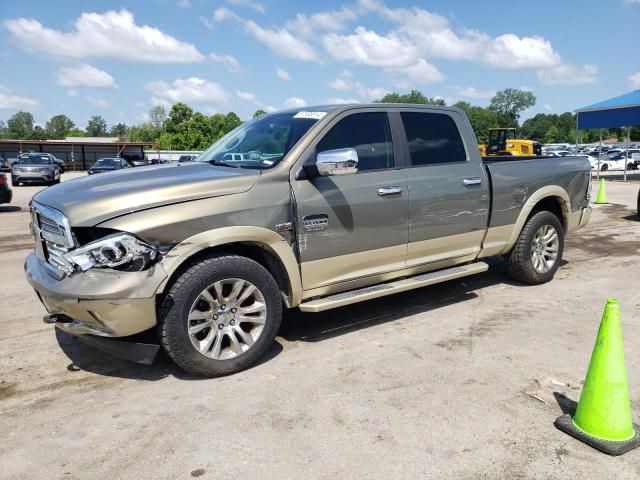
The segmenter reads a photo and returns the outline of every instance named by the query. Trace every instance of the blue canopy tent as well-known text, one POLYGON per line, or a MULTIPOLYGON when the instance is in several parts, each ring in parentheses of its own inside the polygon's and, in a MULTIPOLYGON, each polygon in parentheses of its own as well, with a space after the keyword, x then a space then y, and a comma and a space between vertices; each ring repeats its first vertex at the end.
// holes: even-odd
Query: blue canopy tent
MULTIPOLYGON (((627 151, 629 144, 630 127, 640 125, 640 89, 632 92, 616 97, 576 110, 577 118, 577 129, 582 130, 586 129, 627 127, 627 151)), ((628 161, 625 161, 624 178, 626 181, 627 167, 628 161)), ((602 134, 600 142, 602 144, 602 134)))

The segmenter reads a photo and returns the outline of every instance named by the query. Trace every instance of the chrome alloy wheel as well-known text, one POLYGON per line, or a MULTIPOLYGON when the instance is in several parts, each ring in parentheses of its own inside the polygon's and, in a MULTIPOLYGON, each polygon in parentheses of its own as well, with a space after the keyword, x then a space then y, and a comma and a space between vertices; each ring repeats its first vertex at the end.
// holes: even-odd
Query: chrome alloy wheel
POLYGON ((558 233, 553 226, 548 224, 542 226, 536 233, 533 239, 531 254, 532 263, 534 268, 537 272, 542 274, 547 272, 552 269, 557 259, 559 247, 559 240, 558 233))
POLYGON ((225 360, 235 358, 250 349, 259 338, 265 325, 267 309, 264 296, 256 286, 245 280, 232 278, 219 281, 211 285, 202 291, 196 299, 190 310, 187 322, 187 326, 190 339, 193 345, 199 352, 207 357, 218 360, 225 360))

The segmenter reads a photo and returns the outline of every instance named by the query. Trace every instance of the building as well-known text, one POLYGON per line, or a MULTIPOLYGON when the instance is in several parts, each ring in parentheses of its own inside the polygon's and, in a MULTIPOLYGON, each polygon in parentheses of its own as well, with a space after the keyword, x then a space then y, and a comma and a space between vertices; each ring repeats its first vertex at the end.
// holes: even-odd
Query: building
POLYGON ((119 156, 133 162, 143 162, 145 158, 145 150, 157 149, 157 145, 152 142, 135 142, 123 141, 115 137, 68 137, 63 140, 16 140, 0 139, 0 155, 12 162, 20 153, 31 152, 42 152, 51 154, 65 162, 65 167, 69 170, 85 170, 94 164, 97 159, 105 157, 114 157, 119 156))

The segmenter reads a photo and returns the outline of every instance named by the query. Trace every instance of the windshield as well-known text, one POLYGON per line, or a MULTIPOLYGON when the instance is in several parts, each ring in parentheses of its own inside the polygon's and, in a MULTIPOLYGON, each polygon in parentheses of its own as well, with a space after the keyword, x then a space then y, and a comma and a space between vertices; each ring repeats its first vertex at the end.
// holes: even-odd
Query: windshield
POLYGON ((28 156, 22 156, 17 159, 20 164, 30 165, 37 164, 41 165, 44 164, 48 164, 52 163, 49 157, 45 155, 30 155, 28 156))
POLYGON ((195 160, 201 162, 221 163, 246 168, 268 169, 278 164, 308 130, 323 116, 325 112, 295 112, 271 114, 259 117, 240 126, 215 143, 195 160))
POLYGON ((103 159, 99 159, 95 164, 95 166, 104 167, 115 167, 119 166, 119 161, 116 159, 110 159, 107 158, 103 159))

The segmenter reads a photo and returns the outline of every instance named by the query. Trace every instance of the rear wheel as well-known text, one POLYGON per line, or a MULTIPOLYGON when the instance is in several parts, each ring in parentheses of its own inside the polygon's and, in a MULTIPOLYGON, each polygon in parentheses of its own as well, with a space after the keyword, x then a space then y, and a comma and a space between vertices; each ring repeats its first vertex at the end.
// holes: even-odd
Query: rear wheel
POLYGON ((602 163, 600 170, 604 172, 606 172, 607 171, 609 167, 608 168, 608 164, 604 163, 603 165, 602 163))
POLYGON ((562 256, 564 245, 564 233, 562 225, 556 215, 546 210, 533 214, 526 223, 510 253, 506 255, 508 275, 517 280, 532 285, 546 283, 552 279, 559 266, 562 256))
POLYGON ((159 322, 159 331, 162 344, 169 355, 179 366, 188 372, 199 376, 214 377, 238 372, 254 364, 271 346, 280 326, 282 314, 282 302, 277 284, 269 272, 260 264, 247 258, 238 256, 216 256, 200 261, 181 274, 173 284, 163 302, 159 322))
POLYGON ((12 186, 16 187, 19 186, 19 180, 16 180, 16 179, 12 177, 11 182, 12 186))

